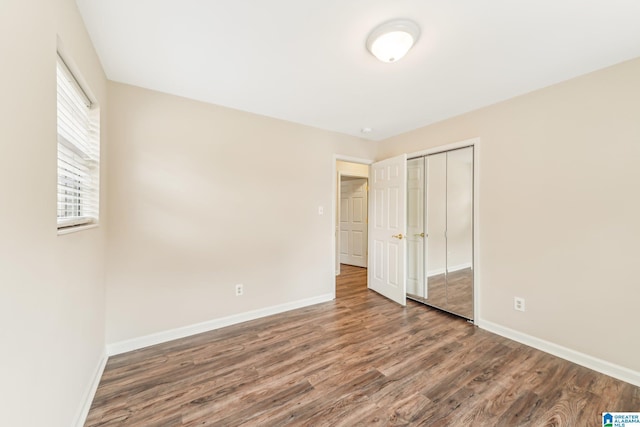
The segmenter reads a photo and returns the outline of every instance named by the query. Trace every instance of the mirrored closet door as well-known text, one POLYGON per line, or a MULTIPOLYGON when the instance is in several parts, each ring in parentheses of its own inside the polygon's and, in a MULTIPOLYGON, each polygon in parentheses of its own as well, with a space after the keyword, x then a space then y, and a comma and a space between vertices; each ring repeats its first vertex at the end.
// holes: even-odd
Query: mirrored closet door
POLYGON ((410 159, 407 164, 407 256, 407 297, 458 315, 468 319, 473 319, 474 308, 473 281, 473 146, 410 159))

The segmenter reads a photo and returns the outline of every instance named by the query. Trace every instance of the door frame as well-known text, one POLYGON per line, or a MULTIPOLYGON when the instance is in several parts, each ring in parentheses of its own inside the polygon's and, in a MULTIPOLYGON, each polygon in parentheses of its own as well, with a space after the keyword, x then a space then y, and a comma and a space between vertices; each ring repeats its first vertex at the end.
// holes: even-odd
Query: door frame
MULTIPOLYGON (((334 154, 333 156, 332 171, 332 227, 333 232, 332 235, 333 270, 337 276, 340 272, 340 264, 337 262, 339 253, 338 254, 337 244, 339 240, 338 233, 336 227, 340 224, 337 222, 338 210, 339 185, 339 180, 343 175, 342 173, 338 174, 337 167, 337 161, 341 161, 362 164, 369 166, 374 163, 374 159, 366 158, 360 158, 346 155, 334 154)), ((333 299, 335 299, 335 284, 333 287, 333 299)), ((344 176, 349 176, 348 174, 344 174, 344 176)))
POLYGON ((481 137, 474 138, 438 146, 423 150, 406 154, 408 159, 443 152, 466 147, 474 146, 473 191, 474 198, 473 203, 473 259, 474 317, 473 323, 477 325, 480 320, 480 297, 482 288, 480 278, 480 253, 479 249, 480 245, 480 167, 480 155, 481 137))

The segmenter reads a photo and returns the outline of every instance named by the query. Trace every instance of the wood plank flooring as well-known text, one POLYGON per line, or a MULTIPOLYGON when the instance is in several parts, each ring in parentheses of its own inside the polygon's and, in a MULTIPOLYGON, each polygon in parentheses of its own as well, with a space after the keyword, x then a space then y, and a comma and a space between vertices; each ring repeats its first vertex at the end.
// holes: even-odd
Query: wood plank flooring
POLYGON ((462 319, 411 301, 403 308, 366 289, 366 269, 342 265, 337 285, 337 300, 118 355, 109 359, 85 426, 333 426, 386 425, 515 426, 600 426, 602 411, 640 411, 640 388, 633 386, 474 327, 462 319))

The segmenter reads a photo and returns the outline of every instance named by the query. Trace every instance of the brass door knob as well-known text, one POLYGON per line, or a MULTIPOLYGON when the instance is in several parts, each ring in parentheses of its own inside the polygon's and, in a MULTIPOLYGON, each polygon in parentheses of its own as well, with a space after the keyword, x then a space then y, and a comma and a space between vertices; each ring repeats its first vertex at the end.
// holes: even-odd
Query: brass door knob
POLYGON ((416 234, 415 233, 415 237, 423 237, 423 238, 425 237, 425 233, 423 231, 422 233, 416 234))
POLYGON ((392 235, 393 238, 398 238, 396 239, 402 240, 404 237, 402 233, 401 233, 397 235, 392 235))

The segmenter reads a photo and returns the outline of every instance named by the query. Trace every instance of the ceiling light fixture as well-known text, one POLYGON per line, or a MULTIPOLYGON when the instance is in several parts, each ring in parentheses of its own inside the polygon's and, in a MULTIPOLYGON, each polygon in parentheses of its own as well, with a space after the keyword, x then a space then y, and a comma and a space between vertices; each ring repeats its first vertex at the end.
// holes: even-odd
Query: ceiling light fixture
POLYGON ((420 32, 420 28, 415 22, 404 19, 399 19, 386 22, 375 28, 370 34, 367 39, 366 45, 368 50, 377 58, 381 61, 389 63, 395 62, 405 56, 418 39, 420 32))

